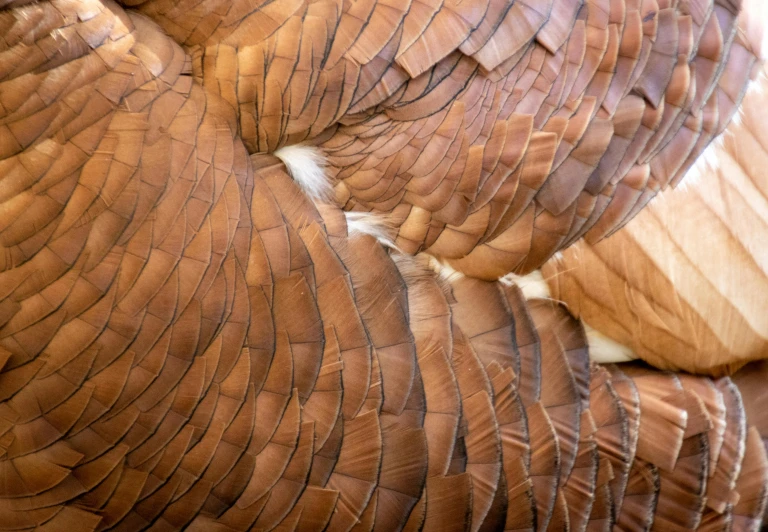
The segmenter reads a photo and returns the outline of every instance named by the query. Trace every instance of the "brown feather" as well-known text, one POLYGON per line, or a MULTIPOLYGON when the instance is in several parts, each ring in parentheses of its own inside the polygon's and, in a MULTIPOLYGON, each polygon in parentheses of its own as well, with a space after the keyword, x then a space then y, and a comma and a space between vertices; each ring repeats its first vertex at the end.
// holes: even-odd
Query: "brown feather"
MULTIPOLYGON (((125 0, 121 3, 0 0, 0 530, 182 530, 236 532, 251 530, 565 530, 757 528, 766 506, 767 467, 759 408, 761 367, 751 366, 733 380, 677 375, 639 366, 590 366, 588 336, 578 319, 601 302, 527 301, 507 272, 527 272, 587 233, 591 240, 611 234, 681 174, 733 117, 756 65, 758 33, 739 2, 702 0, 378 1, 125 0)), ((724 189, 677 209, 704 227, 694 210, 724 221, 731 206, 754 205, 763 186, 756 180, 764 134, 754 111, 734 126, 724 167, 735 174, 724 189)), ((638 244, 626 245, 620 254, 585 252, 579 260, 603 276, 591 284, 560 274, 563 287, 587 287, 615 301, 616 312, 645 301, 645 317, 660 325, 653 306, 620 283, 656 264, 638 244)), ((756 209, 732 231, 710 230, 710 240, 760 250, 746 235, 760 218, 756 209)), ((668 290, 660 300, 670 314, 685 307, 674 283, 644 276, 642 286, 668 290)), ((703 257, 682 231, 668 237, 693 257, 703 257)), ((745 297, 743 322, 759 321, 761 306, 745 297)), ((660 355, 680 358, 679 343, 669 342, 660 355)), ((715 282, 728 272, 700 267, 715 282)), ((707 341, 727 336, 713 323, 707 341)), ((748 96, 747 105, 761 105, 760 94, 748 96)), ((708 356, 700 342, 694 356, 708 356)))

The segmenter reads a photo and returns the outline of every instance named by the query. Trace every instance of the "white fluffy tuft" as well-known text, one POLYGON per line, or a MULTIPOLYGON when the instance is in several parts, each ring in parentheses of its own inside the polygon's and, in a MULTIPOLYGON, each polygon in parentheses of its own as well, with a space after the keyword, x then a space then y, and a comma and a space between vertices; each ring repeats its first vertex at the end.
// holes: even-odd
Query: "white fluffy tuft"
POLYGON ((540 270, 536 270, 524 276, 520 276, 512 273, 508 274, 500 279, 500 283, 509 285, 514 284, 519 287, 526 299, 533 299, 537 298, 546 299, 552 299, 549 287, 540 270))
POLYGON ((394 242, 396 231, 395 227, 390 221, 388 216, 384 214, 378 214, 366 212, 344 212, 346 219, 348 234, 351 236, 357 234, 366 234, 372 236, 383 245, 392 249, 399 250, 394 242))
POLYGON ((464 274, 454 269, 449 265, 442 262, 437 258, 429 254, 429 266, 434 272, 438 274, 438 278, 443 282, 450 284, 464 277, 464 274))
POLYGON ((290 175, 311 199, 316 201, 327 202, 331 201, 334 196, 332 184, 325 171, 326 161, 322 152, 316 147, 304 145, 294 145, 283 147, 275 151, 274 155, 284 163, 290 175))
POLYGON ((629 362, 638 358, 636 354, 628 347, 616 342, 590 326, 586 322, 582 322, 587 338, 590 359, 597 363, 604 364, 629 362))

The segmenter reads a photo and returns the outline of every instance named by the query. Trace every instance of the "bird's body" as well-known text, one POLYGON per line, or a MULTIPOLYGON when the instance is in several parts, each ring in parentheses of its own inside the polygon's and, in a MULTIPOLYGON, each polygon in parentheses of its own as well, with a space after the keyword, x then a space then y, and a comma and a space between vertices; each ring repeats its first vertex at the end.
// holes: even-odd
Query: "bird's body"
POLYGON ((617 200, 626 213, 610 222, 616 226, 686 165, 732 115, 755 63, 748 41, 735 33, 739 5, 717 1, 568 1, 473 3, 173 1, 56 1, 0 3, 0 494, 0 530, 462 530, 757 529, 765 508, 768 464, 758 428, 750 428, 739 387, 731 380, 666 374, 643 366, 593 366, 582 326, 555 302, 527 299, 510 283, 471 278, 413 253, 427 248, 459 270, 485 278, 531 269, 604 218, 617 200), (317 184, 318 153, 327 159, 328 190, 317 184), (616 192, 640 174, 635 201, 616 192), (379 226, 362 215, 347 213, 339 205, 384 216, 379 226))

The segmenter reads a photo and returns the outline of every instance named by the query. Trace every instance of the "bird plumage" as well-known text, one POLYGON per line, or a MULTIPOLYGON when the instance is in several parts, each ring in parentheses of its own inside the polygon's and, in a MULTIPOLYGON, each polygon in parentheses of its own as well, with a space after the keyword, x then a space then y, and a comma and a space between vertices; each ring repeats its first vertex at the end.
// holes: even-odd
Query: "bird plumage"
POLYGON ((539 267, 550 255, 588 233, 604 235, 621 226, 665 186, 679 180, 708 143, 723 130, 738 105, 755 60, 752 42, 736 30, 741 1, 584 0, 433 2, 398 1, 385 4, 372 0, 347 5, 334 1, 307 3, 279 0, 261 8, 249 2, 146 0, 129 3, 155 20, 190 51, 195 77, 210 91, 222 96, 238 112, 241 136, 250 152, 271 152, 287 144, 309 142, 326 153, 337 196, 346 209, 390 213, 399 229, 397 245, 409 252, 425 251, 450 261, 453 268, 490 280, 509 272, 526 273, 539 267))
POLYGON ((642 366, 595 366, 583 327, 557 301, 525 298, 503 274, 531 269, 600 220, 599 198, 612 205, 616 183, 631 175, 640 204, 681 170, 733 114, 755 61, 748 40, 735 33, 739 4, 703 1, 388 2, 163 0, 0 2, 0 394, 0 530, 458 530, 758 528, 765 510, 768 469, 762 420, 743 406, 760 392, 748 380, 682 376, 642 366), (328 201, 317 181, 324 164, 337 201, 328 201))
POLYGON ((765 251, 768 216, 763 161, 768 162, 767 140, 760 116, 768 101, 768 80, 764 70, 746 97, 739 119, 730 124, 720 143, 714 145, 687 181, 674 190, 661 193, 659 198, 625 227, 609 238, 597 242, 588 238, 576 244, 549 261, 542 269, 552 296, 566 303, 573 314, 630 350, 634 358, 640 357, 657 367, 718 375, 732 373, 750 361, 764 358, 768 352, 768 325, 765 321, 766 272, 768 267, 765 251))

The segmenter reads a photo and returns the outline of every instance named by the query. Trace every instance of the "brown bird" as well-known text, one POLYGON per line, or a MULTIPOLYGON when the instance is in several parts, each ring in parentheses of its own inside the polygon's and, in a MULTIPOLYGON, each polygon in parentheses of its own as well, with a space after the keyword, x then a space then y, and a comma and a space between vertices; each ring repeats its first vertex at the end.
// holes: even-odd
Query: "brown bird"
POLYGON ((766 506, 768 471, 761 414, 744 406, 762 398, 755 367, 730 380, 678 375, 639 365, 601 367, 590 363, 585 331, 563 306, 548 300, 526 300, 518 287, 497 276, 532 269, 622 206, 624 216, 609 218, 616 228, 687 167, 734 113, 756 61, 749 39, 735 30, 741 4, 706 0, 391 2, 165 0, 113 2, 106 0, 0 1, 0 430, 0 530, 383 530, 757 530, 766 506), (629 179, 637 193, 632 200, 618 193, 629 179))

